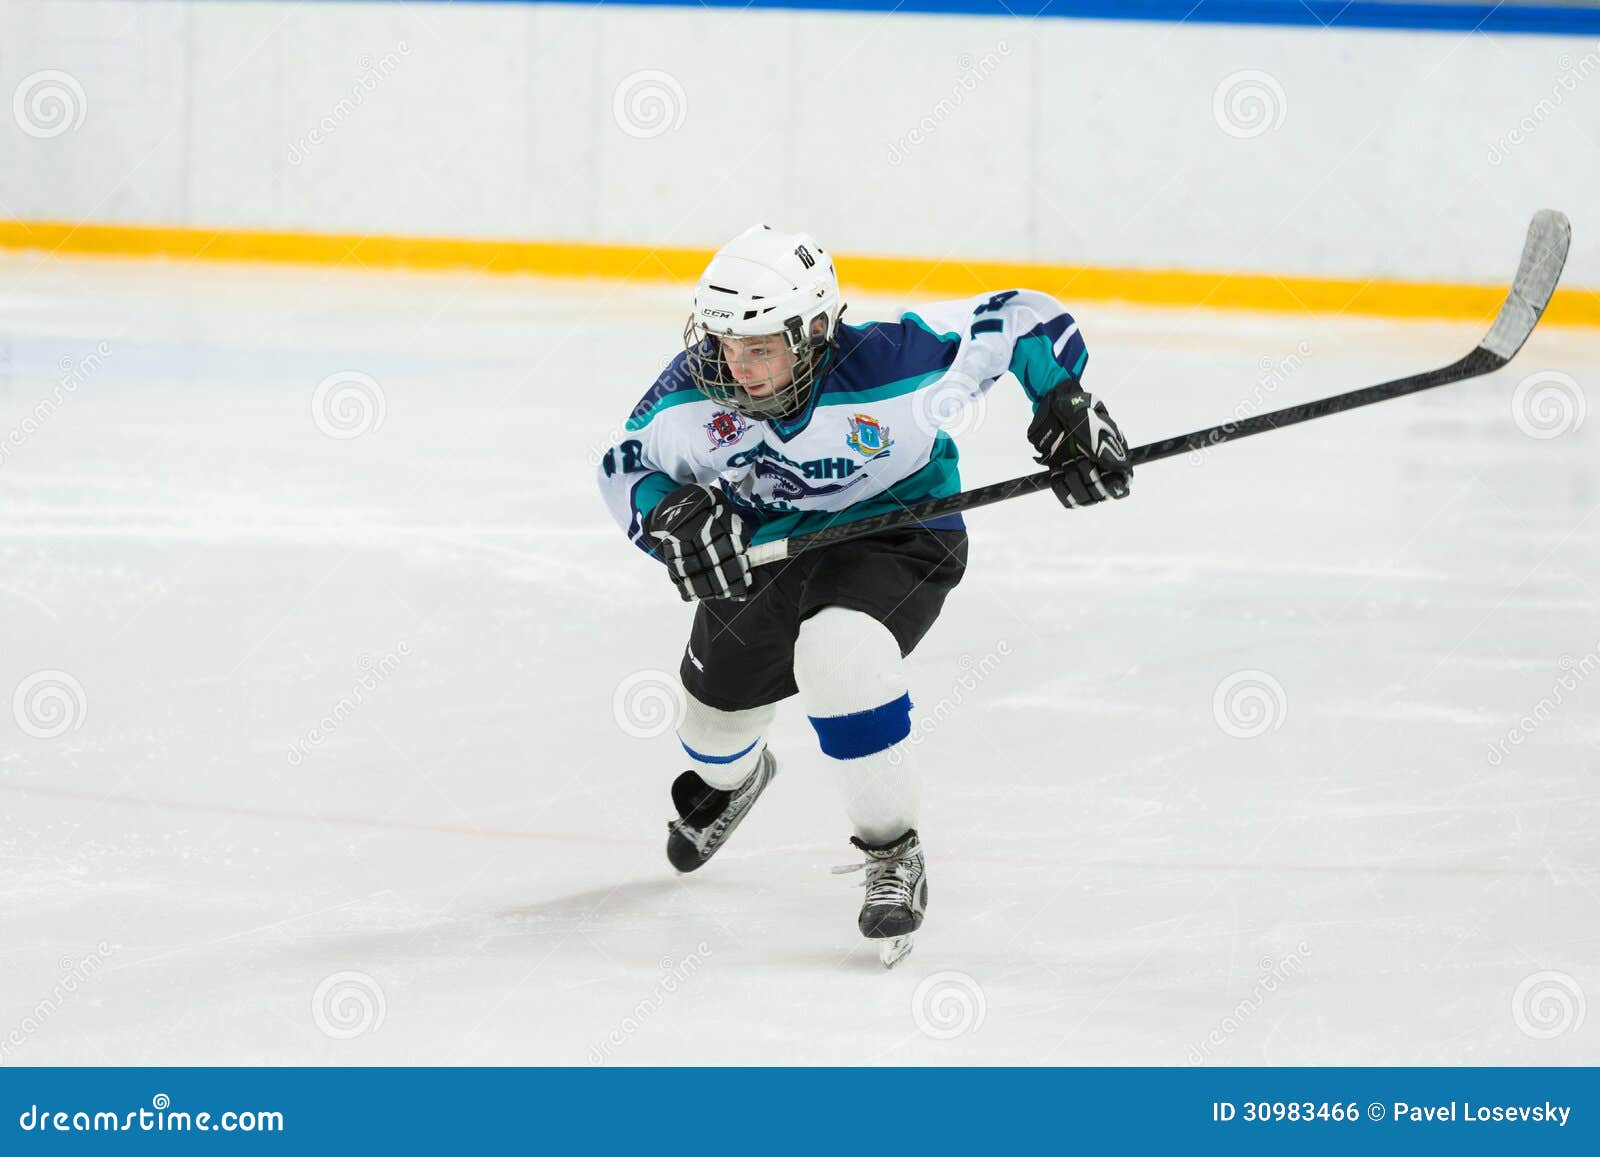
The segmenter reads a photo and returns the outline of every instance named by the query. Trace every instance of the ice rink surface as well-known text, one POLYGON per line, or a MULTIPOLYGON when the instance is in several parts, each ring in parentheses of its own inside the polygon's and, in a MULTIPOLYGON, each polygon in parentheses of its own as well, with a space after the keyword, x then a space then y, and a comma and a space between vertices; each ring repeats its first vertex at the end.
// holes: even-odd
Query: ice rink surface
MULTIPOLYGON (((809 725, 791 702, 773 734, 781 777, 723 854, 699 875, 678 879, 663 858, 668 783, 682 765, 652 672, 675 671, 691 612, 606 518, 591 477, 598 455, 679 341, 687 295, 680 289, 370 272, 51 261, 13 254, 0 271, 0 1063, 744 1063, 1563 1064, 1600 1061, 1600 858, 1600 418, 1576 409, 1600 382, 1596 333, 1546 328, 1496 376, 1146 467, 1118 506, 1070 513, 1040 495, 971 514, 972 566, 913 661, 932 902, 915 954, 889 974, 854 931, 860 893, 827 869, 857 858, 809 725)), ((1486 327, 1085 306, 1076 309, 1091 351, 1086 380, 1136 443, 1443 364, 1467 351, 1486 327)), ((1030 471, 1021 391, 1003 379, 985 407, 955 417, 968 486, 1030 471)), ((851 296, 850 320, 881 316, 892 303, 851 296)))

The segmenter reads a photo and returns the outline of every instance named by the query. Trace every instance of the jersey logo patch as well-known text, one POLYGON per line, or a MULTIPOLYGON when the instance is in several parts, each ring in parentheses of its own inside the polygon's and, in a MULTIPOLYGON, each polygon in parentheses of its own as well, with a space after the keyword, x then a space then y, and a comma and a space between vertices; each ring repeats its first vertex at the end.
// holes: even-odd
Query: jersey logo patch
POLYGON ((867 477, 866 471, 860 471, 840 482, 821 482, 814 484, 782 466, 765 459, 755 461, 753 473, 756 479, 763 483, 773 499, 784 502, 791 502, 831 495, 844 490, 867 477))
POLYGON ((748 420, 737 412, 724 410, 717 412, 705 426, 712 448, 719 448, 731 445, 739 441, 750 428, 748 420))
POLYGON ((887 455, 894 442, 887 427, 883 426, 873 417, 867 414, 857 413, 849 419, 850 431, 845 444, 868 459, 887 455))

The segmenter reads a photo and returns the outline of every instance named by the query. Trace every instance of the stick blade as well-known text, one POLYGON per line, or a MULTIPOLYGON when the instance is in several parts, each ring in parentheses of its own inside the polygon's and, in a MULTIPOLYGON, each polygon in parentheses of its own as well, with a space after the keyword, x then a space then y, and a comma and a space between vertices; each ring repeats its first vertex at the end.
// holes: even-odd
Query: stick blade
POLYGON ((1551 299, 1564 267, 1570 245, 1571 229, 1569 219, 1559 211, 1546 209, 1536 212, 1530 224, 1517 273, 1510 291, 1491 330, 1480 346, 1504 361, 1509 361, 1518 351, 1531 333, 1551 299))

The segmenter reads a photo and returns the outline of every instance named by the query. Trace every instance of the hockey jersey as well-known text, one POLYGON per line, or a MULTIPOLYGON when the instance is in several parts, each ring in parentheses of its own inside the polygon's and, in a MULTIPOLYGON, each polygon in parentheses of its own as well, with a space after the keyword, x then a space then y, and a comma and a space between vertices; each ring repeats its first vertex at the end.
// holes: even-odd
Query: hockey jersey
MULTIPOLYGON (((1010 290, 989 295, 929 305, 891 321, 839 326, 836 343, 815 377, 804 408, 791 418, 758 420, 718 404, 697 391, 680 353, 635 407, 619 440, 604 453, 598 468, 599 484, 612 515, 636 546, 649 551, 642 534, 644 518, 669 491, 690 482, 720 487, 743 516, 753 544, 788 537, 959 492, 958 447, 940 425, 964 400, 977 398, 1009 369, 1035 406, 1050 388, 1081 378, 1088 354, 1076 322, 1053 297, 1031 290, 1010 290)), ((960 528, 959 514, 923 524, 937 529, 960 528)))

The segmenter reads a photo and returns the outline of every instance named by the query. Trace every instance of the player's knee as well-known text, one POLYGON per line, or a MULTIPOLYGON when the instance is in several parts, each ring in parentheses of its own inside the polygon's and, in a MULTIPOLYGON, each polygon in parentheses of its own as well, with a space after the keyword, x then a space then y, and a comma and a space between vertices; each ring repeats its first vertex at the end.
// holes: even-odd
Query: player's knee
POLYGON ((911 703, 906 688, 903 661, 897 641, 887 627, 864 612, 829 606, 806 620, 800 628, 795 647, 794 676, 824 754, 840 759, 857 758, 891 748, 909 735, 911 703))
POLYGON ((890 701, 905 692, 904 662, 896 638, 882 622, 860 611, 830 605, 808 618, 800 626, 794 650, 794 679, 811 714, 834 714, 855 711, 890 701))

